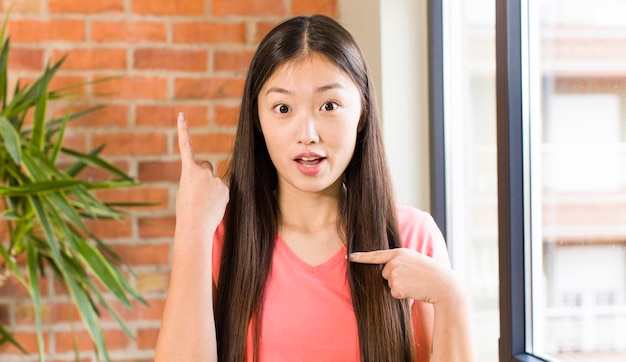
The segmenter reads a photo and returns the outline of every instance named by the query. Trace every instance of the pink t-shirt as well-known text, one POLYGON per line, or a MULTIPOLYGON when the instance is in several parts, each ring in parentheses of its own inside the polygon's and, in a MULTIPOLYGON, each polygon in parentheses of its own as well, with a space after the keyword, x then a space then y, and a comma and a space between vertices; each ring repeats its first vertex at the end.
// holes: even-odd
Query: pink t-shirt
MULTIPOLYGON (((260 361, 282 362, 311 361, 360 361, 358 333, 348 282, 346 278, 346 247, 342 247, 335 255, 320 265, 312 266, 301 260, 278 235, 266 288, 260 346, 260 361)), ((397 213, 401 238, 404 247, 412 249, 429 256, 447 265, 449 261, 446 246, 440 231, 429 214, 410 207, 398 206, 397 213)), ((214 237, 213 258, 213 268, 214 282, 217 283, 223 239, 223 227, 219 227, 214 237)), ((252 335, 248 334, 248 351, 252 351, 252 335)), ((247 357, 251 361, 251 352, 247 357)), ((413 308, 414 316, 417 311, 413 308)))

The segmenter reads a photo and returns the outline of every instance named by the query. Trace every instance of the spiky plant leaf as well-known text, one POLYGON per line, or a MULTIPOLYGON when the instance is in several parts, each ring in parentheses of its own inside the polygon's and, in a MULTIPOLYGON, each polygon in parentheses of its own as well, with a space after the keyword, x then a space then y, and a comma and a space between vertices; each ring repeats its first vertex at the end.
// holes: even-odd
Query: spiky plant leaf
MULTIPOLYGON (((51 269, 54 278, 67 289, 80 314, 82 322, 93 341, 96 355, 110 361, 99 320, 100 307, 109 312, 129 336, 130 331, 108 298, 113 298, 130 308, 132 299, 146 303, 125 275, 133 272, 114 251, 90 231, 85 220, 98 219, 123 219, 129 215, 118 208, 152 204, 153 203, 104 202, 95 195, 93 190, 134 187, 139 185, 134 179, 102 157, 103 145, 87 153, 65 147, 64 138, 72 121, 102 108, 95 106, 75 112, 69 107, 62 117, 49 119, 48 110, 50 102, 60 100, 69 101, 81 95, 72 92, 88 83, 82 83, 55 90, 47 89, 65 60, 46 65, 41 75, 30 84, 23 84, 18 80, 12 95, 8 95, 7 76, 10 40, 4 35, 8 17, 6 15, 0 34, 0 161, 0 223, 2 228, 8 230, 8 240, 0 240, 0 267, 7 271, 30 292, 35 310, 39 355, 41 361, 45 360, 41 307, 43 302, 38 279, 51 269), (84 180, 78 176, 88 167, 104 171, 110 178, 95 182, 84 180), (14 260, 25 254, 25 274, 14 260)), ((0 344, 12 343, 25 352, 6 327, 0 324, 0 344)), ((108 81, 100 79, 93 82, 108 81)))

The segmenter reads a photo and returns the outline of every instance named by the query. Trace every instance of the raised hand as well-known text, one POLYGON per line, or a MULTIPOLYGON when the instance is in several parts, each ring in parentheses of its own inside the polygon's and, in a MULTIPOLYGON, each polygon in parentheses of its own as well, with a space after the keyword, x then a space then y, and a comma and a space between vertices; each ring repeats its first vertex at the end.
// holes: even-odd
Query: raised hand
POLYGON ((179 228, 184 228, 184 234, 188 235, 189 232, 197 232, 196 236, 212 237, 212 233, 223 218, 229 198, 229 190, 222 180, 214 175, 211 163, 207 161, 197 162, 195 158, 187 121, 184 113, 179 113, 177 122, 179 146, 182 164, 179 188, 176 195, 176 221, 177 232, 183 231, 179 228))
POLYGON ((386 250, 380 250, 368 252, 357 252, 350 254, 350 261, 359 263, 384 265, 382 272, 382 277, 387 280, 392 296, 397 299, 409 298, 433 304, 441 300, 455 298, 458 291, 459 286, 451 270, 447 267, 437 262, 429 257, 411 249, 398 248, 386 250))
POLYGON ((204 361, 217 362, 216 334, 213 314, 212 251, 213 234, 223 217, 229 198, 228 188, 221 180, 213 174, 212 167, 208 161, 198 163, 195 159, 187 122, 183 113, 178 114, 177 126, 182 166, 179 188, 176 195, 176 223, 170 280, 155 356, 155 362, 183 361, 196 362, 204 361))

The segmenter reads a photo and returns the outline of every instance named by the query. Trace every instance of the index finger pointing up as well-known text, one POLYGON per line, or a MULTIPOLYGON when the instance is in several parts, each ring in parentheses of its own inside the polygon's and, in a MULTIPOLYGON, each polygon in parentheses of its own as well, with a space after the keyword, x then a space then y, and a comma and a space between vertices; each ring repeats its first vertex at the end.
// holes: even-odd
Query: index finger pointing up
POLYGON ((349 258, 351 262, 361 263, 368 264, 385 264, 389 262, 395 255, 396 251, 392 249, 386 250, 379 250, 367 252, 355 252, 350 254, 349 258))
POLYGON ((178 139, 179 147, 183 164, 190 162, 194 162, 194 157, 193 148, 190 137, 188 124, 184 113, 180 112, 177 119, 178 139))

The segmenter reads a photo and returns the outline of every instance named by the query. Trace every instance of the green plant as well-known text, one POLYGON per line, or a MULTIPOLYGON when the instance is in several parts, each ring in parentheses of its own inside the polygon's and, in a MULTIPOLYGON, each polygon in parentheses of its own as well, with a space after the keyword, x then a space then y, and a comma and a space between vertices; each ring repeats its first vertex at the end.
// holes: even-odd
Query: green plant
MULTIPOLYGON (((86 219, 123 219, 128 215, 119 209, 139 204, 103 203, 94 194, 95 190, 138 186, 134 180, 101 156, 102 146, 89 153, 83 153, 64 147, 64 136, 69 122, 99 108, 94 107, 74 113, 69 108, 63 117, 47 119, 49 101, 64 99, 76 99, 75 86, 49 91, 48 86, 63 62, 63 59, 52 65, 48 64, 40 77, 28 85, 20 86, 19 81, 12 95, 8 94, 7 68, 10 40, 5 34, 7 22, 5 18, 0 35, 2 46, 0 53, 0 197, 3 203, 0 207, 0 228, 8 229, 9 240, 0 240, 0 289, 3 277, 9 273, 28 289, 34 305, 40 361, 45 358, 42 328, 42 303, 38 277, 49 272, 65 287, 95 345, 96 354, 109 361, 98 318, 101 308, 110 312, 127 334, 132 337, 122 318, 105 295, 110 294, 130 309, 132 298, 145 303, 124 274, 130 270, 112 250, 87 228, 86 219), (90 182, 80 178, 82 172, 89 167, 105 170, 110 176, 111 180, 90 182)), ((6 328, 0 324, 0 343, 11 343, 24 351, 6 328)))

